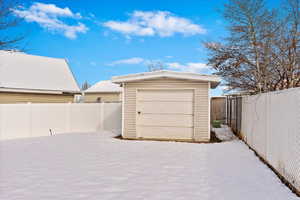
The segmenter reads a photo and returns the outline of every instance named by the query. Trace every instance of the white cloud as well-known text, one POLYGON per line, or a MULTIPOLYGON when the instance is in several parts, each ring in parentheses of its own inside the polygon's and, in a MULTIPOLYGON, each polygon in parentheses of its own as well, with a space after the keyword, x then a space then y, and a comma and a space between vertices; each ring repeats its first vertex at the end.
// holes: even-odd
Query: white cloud
POLYGON ((174 62, 164 63, 163 61, 159 60, 155 60, 147 59, 139 57, 134 57, 130 58, 124 59, 114 61, 106 65, 114 66, 117 65, 141 65, 146 66, 152 63, 162 63, 166 68, 167 69, 171 70, 187 72, 198 73, 205 73, 210 71, 211 69, 209 66, 204 63, 190 62, 183 64, 182 64, 178 62, 174 62))
POLYGON ((189 19, 176 16, 170 12, 164 11, 145 12, 143 11, 134 11, 130 16, 130 18, 126 21, 108 21, 102 24, 107 27, 113 30, 121 33, 126 35, 147 36, 153 36, 157 35, 161 37, 168 37, 173 35, 177 33, 182 34, 186 36, 190 35, 203 34, 207 31, 199 25, 192 23, 189 19))
POLYGON ((119 65, 139 65, 146 66, 152 63, 160 63, 169 70, 180 71, 184 72, 201 73, 207 73, 211 72, 211 67, 207 65, 204 63, 190 62, 183 64, 178 62, 174 62, 164 63, 163 61, 159 60, 155 60, 147 59, 139 57, 132 57, 132 58, 117 60, 112 62, 106 65, 112 66, 119 65))
POLYGON ((27 9, 15 9, 14 12, 17 16, 23 18, 28 22, 36 22, 42 27, 48 30, 58 32, 62 32, 67 38, 71 39, 75 39, 78 33, 85 33, 89 30, 85 25, 79 22, 75 25, 70 25, 62 21, 61 18, 67 18, 78 19, 82 18, 81 13, 73 13, 68 7, 64 8, 60 8, 53 4, 49 4, 39 3, 35 2, 27 9))
POLYGON ((196 63, 190 62, 185 64, 181 64, 177 62, 172 62, 174 63, 166 63, 167 67, 172 70, 177 70, 181 71, 197 73, 200 72, 204 72, 202 71, 207 70, 211 68, 207 65, 203 63, 196 63))
POLYGON ((96 66, 98 64, 96 62, 92 61, 90 63, 91 66, 96 66))
POLYGON ((30 7, 31 11, 32 11, 45 13, 50 15, 61 16, 75 17, 76 16, 68 7, 64 8, 60 8, 53 4, 35 3, 30 7))
POLYGON ((133 57, 131 58, 119 60, 117 60, 109 64, 109 65, 113 66, 115 65, 119 65, 123 64, 127 65, 132 64, 130 65, 140 64, 146 61, 142 58, 138 57, 133 57))

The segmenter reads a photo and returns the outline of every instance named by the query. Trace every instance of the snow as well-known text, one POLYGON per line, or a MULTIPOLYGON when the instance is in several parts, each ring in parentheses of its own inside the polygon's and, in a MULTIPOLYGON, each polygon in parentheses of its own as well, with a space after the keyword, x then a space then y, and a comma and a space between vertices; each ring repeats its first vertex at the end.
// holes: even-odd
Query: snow
POLYGON ((27 54, 18 52, 4 51, 0 50, 0 88, 8 90, 16 91, 17 89, 22 91, 25 90, 48 90, 52 92, 56 91, 71 92, 81 92, 74 77, 65 59, 54 58, 32 55, 27 54))
POLYGON ((221 125, 221 128, 212 128, 212 131, 216 132, 215 133, 217 138, 223 141, 229 141, 238 139, 233 133, 231 129, 231 128, 226 125, 221 125))
POLYGON ((111 133, 107 132, 102 133, 64 134, 45 137, 4 141, 0 142, 0 199, 11 200, 70 200, 87 199, 91 200, 108 199, 123 199, 127 200, 142 199, 166 199, 237 200, 294 200, 299 199, 286 186, 282 184, 275 174, 266 166, 239 140, 235 140, 227 142, 210 144, 202 144, 171 142, 137 141, 115 139, 111 133))
POLYGON ((122 92, 122 87, 121 89, 120 85, 113 83, 109 80, 106 80, 98 82, 86 90, 84 91, 87 93, 104 92, 114 92, 118 93, 122 92))

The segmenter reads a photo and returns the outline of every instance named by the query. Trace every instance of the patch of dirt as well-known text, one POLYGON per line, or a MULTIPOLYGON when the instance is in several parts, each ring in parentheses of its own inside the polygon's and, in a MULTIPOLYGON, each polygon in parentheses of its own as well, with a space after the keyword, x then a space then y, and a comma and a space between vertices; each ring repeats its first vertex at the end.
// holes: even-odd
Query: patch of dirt
POLYGON ((119 139, 123 139, 121 134, 116 136, 113 138, 119 139))
POLYGON ((221 140, 220 139, 216 137, 216 135, 214 131, 211 131, 211 134, 210 143, 220 143, 223 141, 221 140))

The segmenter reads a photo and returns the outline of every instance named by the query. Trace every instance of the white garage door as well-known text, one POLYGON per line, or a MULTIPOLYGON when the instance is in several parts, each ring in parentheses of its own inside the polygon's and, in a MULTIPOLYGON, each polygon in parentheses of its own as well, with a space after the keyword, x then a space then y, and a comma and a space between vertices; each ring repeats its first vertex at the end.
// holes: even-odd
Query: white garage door
POLYGON ((194 102, 194 91, 191 89, 180 89, 176 90, 172 89, 168 90, 166 89, 162 90, 152 89, 154 90, 147 89, 143 90, 138 90, 137 95, 137 136, 142 138, 175 139, 192 139, 194 130, 193 125, 194 113, 193 108, 194 102))

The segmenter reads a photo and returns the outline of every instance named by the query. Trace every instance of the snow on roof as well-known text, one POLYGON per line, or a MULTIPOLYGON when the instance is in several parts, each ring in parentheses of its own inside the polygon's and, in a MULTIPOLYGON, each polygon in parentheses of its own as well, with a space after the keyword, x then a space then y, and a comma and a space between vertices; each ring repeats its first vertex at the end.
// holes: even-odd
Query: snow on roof
POLYGON ((211 88, 213 88, 217 87, 221 80, 219 76, 213 75, 207 75, 195 73, 183 72, 170 71, 166 70, 162 70, 160 71, 146 72, 142 73, 126 75, 122 76, 116 76, 112 77, 112 82, 115 83, 131 82, 149 79, 163 78, 167 78, 182 79, 187 80, 204 81, 211 82, 211 88))
POLYGON ((49 91, 72 92, 79 92, 80 90, 74 77, 65 59, 52 58, 48 57, 39 56, 31 55, 19 52, 5 51, 0 51, 0 89, 10 90, 30 90, 49 91))
POLYGON ((111 92, 118 93, 122 91, 122 88, 117 84, 113 83, 109 80, 103 80, 105 81, 101 81, 95 84, 91 87, 86 90, 85 89, 85 93, 89 93, 106 92, 111 92))

